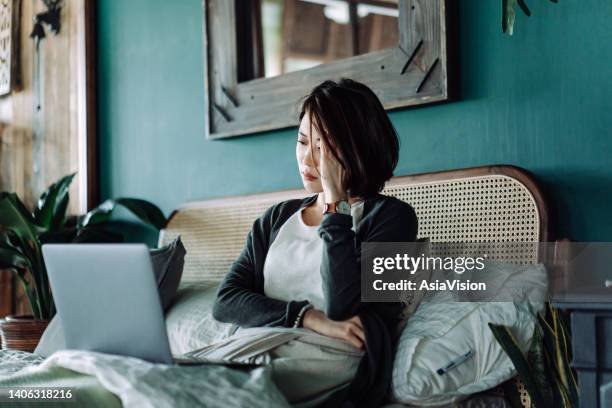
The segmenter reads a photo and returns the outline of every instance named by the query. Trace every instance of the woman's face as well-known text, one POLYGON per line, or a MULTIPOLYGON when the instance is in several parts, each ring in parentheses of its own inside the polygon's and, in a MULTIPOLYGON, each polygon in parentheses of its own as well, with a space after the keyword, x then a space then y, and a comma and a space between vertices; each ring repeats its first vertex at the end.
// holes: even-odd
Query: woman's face
POLYGON ((319 165, 320 157, 320 135, 314 127, 312 127, 312 135, 310 134, 311 130, 310 125, 310 117, 307 112, 301 120, 296 143, 296 155, 298 167, 305 189, 312 193, 318 193, 323 191, 320 175, 320 169, 319 165))

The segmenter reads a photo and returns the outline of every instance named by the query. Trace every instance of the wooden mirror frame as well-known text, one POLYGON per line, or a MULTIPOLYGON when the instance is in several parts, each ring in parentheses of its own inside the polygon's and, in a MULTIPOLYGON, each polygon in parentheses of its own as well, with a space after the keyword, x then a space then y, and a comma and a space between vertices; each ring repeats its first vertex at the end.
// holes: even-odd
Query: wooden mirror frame
POLYGON ((299 100, 315 86, 327 79, 351 78, 367 85, 376 93, 386 110, 449 101, 457 98, 458 67, 457 62, 458 40, 456 0, 399 0, 399 44, 395 47, 334 61, 313 67, 268 78, 258 78, 238 83, 237 60, 236 0, 203 0, 203 45, 205 100, 205 135, 207 139, 219 139, 289 127, 298 126, 299 100))

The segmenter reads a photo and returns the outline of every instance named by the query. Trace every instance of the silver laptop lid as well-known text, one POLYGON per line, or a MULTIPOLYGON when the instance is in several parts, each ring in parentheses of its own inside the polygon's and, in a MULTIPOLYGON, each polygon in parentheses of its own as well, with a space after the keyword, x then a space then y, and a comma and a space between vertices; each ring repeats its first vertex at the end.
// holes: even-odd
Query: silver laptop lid
POLYGON ((142 244, 45 244, 42 249, 57 310, 64 330, 67 348, 137 357, 151 362, 172 363, 164 317, 147 247, 142 244))

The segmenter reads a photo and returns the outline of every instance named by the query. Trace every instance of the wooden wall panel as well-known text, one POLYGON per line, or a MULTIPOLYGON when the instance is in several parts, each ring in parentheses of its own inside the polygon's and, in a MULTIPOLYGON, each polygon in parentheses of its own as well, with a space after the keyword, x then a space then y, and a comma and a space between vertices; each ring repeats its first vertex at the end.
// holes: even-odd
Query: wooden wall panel
MULTIPOLYGON (((86 105, 87 89, 85 57, 85 3, 94 4, 92 0, 64 0, 61 13, 61 30, 57 36, 46 29, 47 37, 40 42, 39 74, 40 83, 36 81, 36 57, 34 41, 29 37, 36 13, 44 11, 44 3, 39 0, 22 1, 19 42, 22 89, 0 98, 0 191, 16 191, 29 208, 34 205, 39 195, 52 183, 64 175, 79 171, 71 187, 69 213, 82 213, 86 207, 86 187, 87 173, 86 162, 87 124, 86 105)), ((18 311, 27 311, 21 300, 18 311)), ((0 286, 0 293, 4 293, 0 286)))

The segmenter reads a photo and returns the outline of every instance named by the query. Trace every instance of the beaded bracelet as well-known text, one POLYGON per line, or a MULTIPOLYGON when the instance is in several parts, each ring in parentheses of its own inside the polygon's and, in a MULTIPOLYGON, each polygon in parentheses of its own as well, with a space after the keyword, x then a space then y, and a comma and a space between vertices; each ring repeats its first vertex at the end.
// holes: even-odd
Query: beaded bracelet
POLYGON ((306 311, 314 307, 312 304, 309 303, 302 307, 297 316, 295 322, 292 328, 296 328, 301 327, 303 318, 305 314, 306 311))

